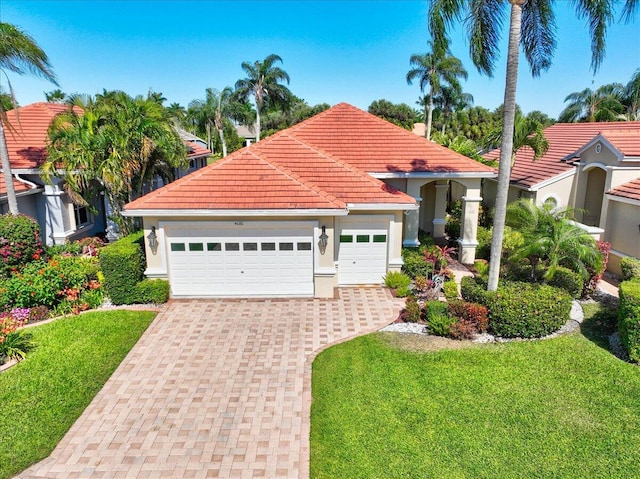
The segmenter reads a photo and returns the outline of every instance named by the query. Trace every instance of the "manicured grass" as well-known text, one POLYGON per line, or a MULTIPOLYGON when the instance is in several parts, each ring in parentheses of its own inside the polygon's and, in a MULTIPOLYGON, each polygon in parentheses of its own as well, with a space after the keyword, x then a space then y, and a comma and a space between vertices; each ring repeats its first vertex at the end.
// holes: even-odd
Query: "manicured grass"
POLYGON ((155 312, 114 311, 89 313, 62 319, 30 329, 37 347, 23 361, 0 375, 0 431, 1 436, 0 459, 0 478, 8 478, 49 455, 63 436, 91 401, 155 317, 155 312))
POLYGON ((586 311, 591 318, 581 332, 551 340, 479 346, 463 349, 421 353, 400 350, 382 333, 366 336, 331 348, 319 355, 313 364, 313 397, 311 431, 311 478, 492 478, 638 478, 640 472, 640 368, 619 360, 605 349, 603 327, 610 327, 612 316, 593 306, 586 311))

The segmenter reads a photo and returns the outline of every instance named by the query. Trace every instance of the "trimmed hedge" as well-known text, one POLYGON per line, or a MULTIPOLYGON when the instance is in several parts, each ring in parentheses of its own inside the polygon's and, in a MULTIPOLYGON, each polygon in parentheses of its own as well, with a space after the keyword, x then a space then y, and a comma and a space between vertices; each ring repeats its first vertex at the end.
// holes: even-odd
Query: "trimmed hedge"
POLYGON ((640 259, 633 257, 625 257, 620 260, 620 266, 623 278, 626 281, 636 279, 640 279, 640 259))
POLYGON ((620 300, 618 314, 618 321, 621 341, 628 353, 630 360, 637 363, 640 362, 640 280, 623 281, 619 287, 619 296, 620 300))
POLYGON ((164 303, 169 299, 170 291, 170 286, 168 280, 158 279, 145 279, 136 285, 136 303, 164 303))
POLYGON ((577 299, 581 297, 585 282, 581 275, 565 267, 557 268, 553 277, 548 283, 550 285, 565 290, 570 294, 572 298, 577 299))
POLYGON ((456 281, 446 281, 443 285, 443 290, 445 297, 447 301, 453 301, 458 299, 458 289, 456 281))
POLYGON ((100 253, 100 264, 104 277, 104 286, 109 297, 114 304, 118 305, 135 303, 137 298, 137 284, 142 280, 145 267, 145 262, 142 248, 143 232, 139 231, 123 238, 103 248, 100 253))
POLYGON ((528 283, 514 282, 501 282, 496 292, 486 292, 486 285, 478 278, 464 277, 461 284, 462 296, 466 301, 482 304, 488 308, 490 319, 490 329, 496 335, 502 337, 511 337, 532 338, 545 336, 559 329, 568 320, 571 308, 572 298, 566 291, 552 286, 528 283))

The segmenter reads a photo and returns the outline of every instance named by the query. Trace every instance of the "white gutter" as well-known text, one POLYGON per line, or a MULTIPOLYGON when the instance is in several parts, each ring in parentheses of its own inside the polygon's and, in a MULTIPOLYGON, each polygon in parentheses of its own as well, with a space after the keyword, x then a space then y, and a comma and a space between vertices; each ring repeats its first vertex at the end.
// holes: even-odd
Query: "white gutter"
POLYGON ((255 216, 257 217, 268 216, 344 216, 348 215, 348 209, 265 209, 261 210, 239 209, 227 209, 223 210, 205 209, 177 209, 173 210, 163 209, 133 209, 121 211, 122 216, 129 217, 170 217, 181 216, 204 217, 213 217, 211 216, 224 217, 255 216))
POLYGON ((640 200, 637 200, 620 196, 614 194, 606 193, 605 195, 609 200, 627 204, 635 206, 640 206, 640 200))
POLYGON ((419 206, 416 204, 386 204, 376 203, 366 204, 364 203, 360 204, 356 204, 348 203, 347 206, 349 211, 355 211, 378 210, 386 211, 409 210, 418 210, 419 206))

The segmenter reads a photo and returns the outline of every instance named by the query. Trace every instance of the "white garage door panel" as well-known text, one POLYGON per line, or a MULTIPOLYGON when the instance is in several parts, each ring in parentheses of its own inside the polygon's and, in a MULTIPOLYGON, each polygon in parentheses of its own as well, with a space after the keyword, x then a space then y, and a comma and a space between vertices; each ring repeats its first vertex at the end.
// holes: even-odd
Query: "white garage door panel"
POLYGON ((173 296, 313 296, 313 270, 312 227, 303 228, 282 228, 276 229, 256 228, 195 228, 190 230, 175 228, 167 228, 171 287, 173 296))
POLYGON ((388 229, 389 221, 379 220, 342 220, 338 243, 339 284, 344 285, 369 284, 381 284, 387 271, 388 229))

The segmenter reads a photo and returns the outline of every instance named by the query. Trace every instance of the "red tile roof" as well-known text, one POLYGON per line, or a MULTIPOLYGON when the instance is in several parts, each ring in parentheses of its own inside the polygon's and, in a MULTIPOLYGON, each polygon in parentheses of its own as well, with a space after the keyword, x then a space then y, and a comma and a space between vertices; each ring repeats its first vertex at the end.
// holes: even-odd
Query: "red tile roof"
MULTIPOLYGON (((33 188, 29 186, 29 185, 14 178, 13 181, 15 193, 20 193, 28 191, 33 188)), ((0 172, 0 197, 4 197, 7 195, 6 184, 4 177, 4 174, 0 172)))
POLYGON ((640 157, 640 122, 635 122, 638 126, 634 129, 610 130, 605 130, 600 133, 607 140, 619 151, 625 156, 632 157, 640 157))
MULTIPOLYGON (((51 103, 39 102, 6 112, 11 128, 4 127, 9 156, 12 168, 17 169, 36 169, 42 164, 46 157, 47 130, 55 117, 68 109, 68 105, 51 103)), ((79 107, 76 111, 81 112, 79 107)))
POLYGON ((493 169, 437 144, 346 103, 341 103, 315 116, 288 129, 290 135, 302 141, 341 159, 355 167, 369 173, 404 172, 480 173, 493 173, 493 169))
MULTIPOLYGON (((511 183, 523 187, 529 188, 575 168, 567 159, 571 159, 575 152, 585 145, 599 134, 606 131, 608 135, 613 135, 617 138, 625 132, 640 131, 640 122, 597 122, 595 123, 558 123, 545 129, 544 132, 550 144, 550 148, 543 157, 534 162, 532 149, 522 148, 517 152, 515 164, 511 173, 511 183)), ((500 148, 483 155, 488 159, 497 160, 500 154, 500 148)))
POLYGON ((629 182, 619 186, 607 192, 610 195, 633 200, 640 201, 640 177, 629 182))
POLYGON ((186 146, 188 151, 187 156, 190 159, 205 156, 212 154, 210 150, 194 141, 189 141, 183 140, 186 146))
POLYGON ((393 204, 414 205, 416 200, 366 173, 413 172, 431 172, 485 174, 492 173, 493 169, 460 155, 345 103, 342 103, 316 116, 253 145, 233 153, 224 159, 134 201, 126 206, 126 210, 239 209, 344 209, 350 204, 393 204))

